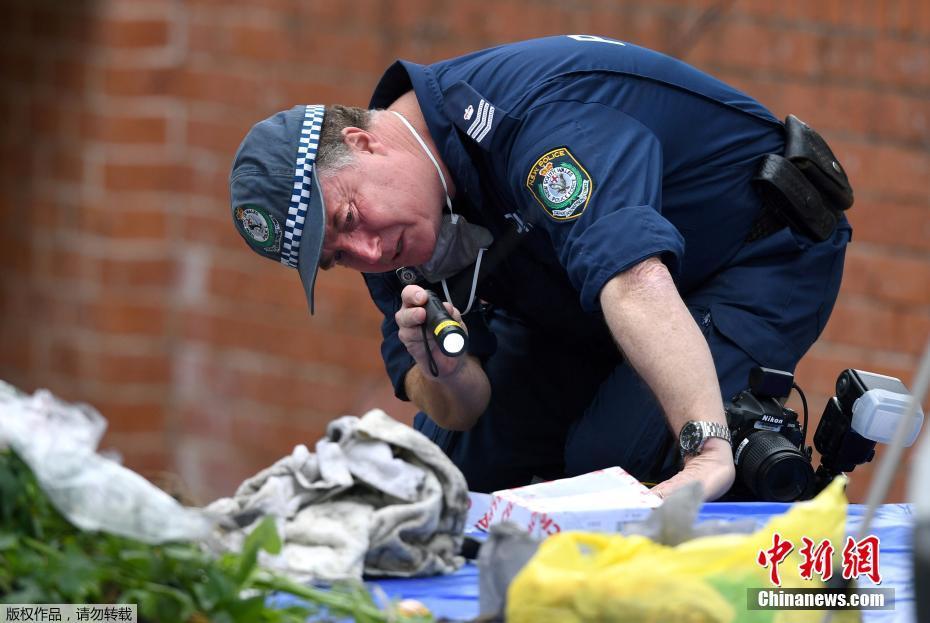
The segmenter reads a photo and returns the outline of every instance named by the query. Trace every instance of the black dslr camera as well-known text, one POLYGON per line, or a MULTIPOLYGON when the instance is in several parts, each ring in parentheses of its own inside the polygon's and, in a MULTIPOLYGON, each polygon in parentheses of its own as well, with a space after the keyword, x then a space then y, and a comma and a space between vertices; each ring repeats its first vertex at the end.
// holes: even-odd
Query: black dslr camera
MULTIPOLYGON (((724 405, 730 431, 736 468, 736 482, 723 500, 757 500, 785 502, 812 498, 841 473, 851 471, 858 465, 871 461, 874 456, 876 441, 888 442, 905 411, 908 389, 897 378, 851 369, 844 370, 837 379, 836 394, 828 401, 814 436, 814 444, 821 457, 821 464, 815 471, 812 465, 812 450, 806 443, 808 424, 807 401, 791 373, 758 367, 751 369, 748 389, 740 393, 724 405), (781 405, 793 388, 799 392, 804 410, 803 425, 799 424, 798 413, 781 405)), ((914 420, 906 445, 912 444, 919 431, 923 416, 919 412, 919 419, 914 420)))

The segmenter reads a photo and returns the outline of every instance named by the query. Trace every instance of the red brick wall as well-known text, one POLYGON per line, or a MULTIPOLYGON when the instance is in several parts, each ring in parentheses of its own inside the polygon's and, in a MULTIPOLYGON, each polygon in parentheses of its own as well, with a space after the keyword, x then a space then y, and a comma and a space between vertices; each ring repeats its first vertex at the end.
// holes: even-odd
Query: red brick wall
MULTIPOLYGON (((855 366, 910 379, 930 329, 930 2, 845 0, 701 2, 687 1, 468 2, 439 0, 96 1, 15 0, 6 2, 0 26, 0 263, 0 377, 27 390, 46 386, 64 397, 94 403, 111 421, 107 444, 121 450, 128 464, 152 476, 160 469, 179 474, 202 501, 230 492, 235 483, 301 442, 313 443, 330 418, 378 406, 407 421, 413 409, 393 399, 380 363, 378 319, 357 275, 339 270, 320 276, 317 316, 309 321, 296 274, 256 257, 238 240, 228 217, 226 178, 231 157, 246 128, 259 119, 299 101, 364 105, 383 67, 399 56, 424 62, 515 39, 567 32, 595 33, 631 40, 681 57, 757 96, 780 117, 793 112, 822 131, 848 168, 858 195, 851 217, 856 229, 841 297, 825 335, 800 365, 797 376, 809 396, 816 420, 840 370, 855 366)), ((852 497, 861 501, 870 469, 853 472, 852 497)), ((903 468, 893 499, 903 499, 903 468)))

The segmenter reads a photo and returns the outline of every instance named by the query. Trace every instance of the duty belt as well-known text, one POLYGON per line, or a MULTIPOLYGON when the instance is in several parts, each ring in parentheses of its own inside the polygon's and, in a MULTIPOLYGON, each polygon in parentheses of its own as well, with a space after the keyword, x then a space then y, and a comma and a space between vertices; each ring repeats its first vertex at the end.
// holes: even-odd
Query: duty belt
POLYGON ((786 136, 784 155, 770 154, 765 156, 753 181, 759 193, 763 206, 747 237, 747 242, 763 238, 786 226, 821 242, 830 237, 843 211, 847 210, 853 204, 853 191, 843 168, 824 139, 813 129, 793 115, 789 115, 785 120, 786 136))

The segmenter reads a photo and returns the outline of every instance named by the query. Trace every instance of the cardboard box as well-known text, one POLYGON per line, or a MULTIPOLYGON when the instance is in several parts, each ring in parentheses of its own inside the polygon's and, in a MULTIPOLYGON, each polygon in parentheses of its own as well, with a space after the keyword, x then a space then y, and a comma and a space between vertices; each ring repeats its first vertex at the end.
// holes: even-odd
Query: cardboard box
POLYGON ((490 525, 508 520, 522 526, 532 535, 540 538, 566 530, 618 532, 626 522, 643 520, 653 509, 661 504, 661 499, 619 467, 612 467, 579 476, 494 492, 491 496, 488 509, 475 525, 486 532, 490 525))

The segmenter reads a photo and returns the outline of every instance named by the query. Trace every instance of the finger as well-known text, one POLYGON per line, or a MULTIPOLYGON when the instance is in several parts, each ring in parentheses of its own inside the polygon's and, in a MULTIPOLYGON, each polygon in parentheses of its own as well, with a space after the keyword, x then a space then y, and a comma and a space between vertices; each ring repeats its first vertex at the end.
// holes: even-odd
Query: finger
POLYGON ((408 346, 415 345, 421 345, 428 342, 428 336, 424 337, 421 324, 415 327, 405 328, 399 329, 398 336, 401 342, 408 346))
POLYGON ((663 498, 667 497, 680 488, 691 482, 695 481, 701 484, 703 501, 711 501, 718 498, 728 491, 733 482, 734 471, 731 464, 716 463, 709 457, 697 456, 682 471, 653 488, 652 491, 663 498))
POLYGON ((697 479, 684 472, 679 473, 665 481, 662 482, 652 488, 651 492, 663 500, 670 496, 675 491, 688 483, 697 479))
POLYGON ((426 321, 426 310, 422 307, 412 307, 404 306, 395 313, 395 321, 400 329, 409 329, 418 328, 426 321))
POLYGON ((454 320, 464 325, 460 311, 449 302, 444 302, 443 304, 446 310, 454 320))
POLYGON ((427 298, 426 292, 422 287, 415 285, 408 285, 401 291, 401 297, 403 305, 408 307, 421 306, 425 305, 427 298))
POLYGON ((712 476, 705 471, 687 467, 665 481, 664 481, 653 487, 652 491, 664 499, 668 497, 678 490, 694 482, 700 483, 701 487, 702 497, 706 500, 708 489, 708 476, 712 476))

